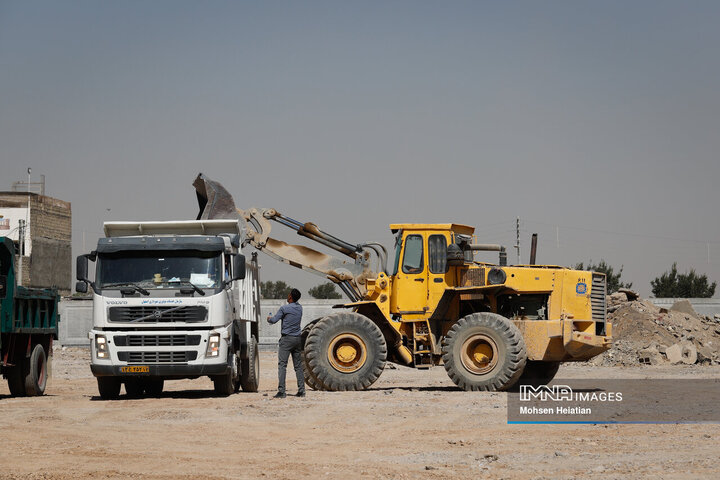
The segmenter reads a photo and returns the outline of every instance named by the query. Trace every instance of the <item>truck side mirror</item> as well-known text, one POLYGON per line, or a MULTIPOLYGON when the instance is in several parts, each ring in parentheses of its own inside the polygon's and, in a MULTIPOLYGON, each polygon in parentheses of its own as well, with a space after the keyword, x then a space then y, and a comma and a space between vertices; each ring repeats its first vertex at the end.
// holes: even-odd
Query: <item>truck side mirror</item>
POLYGON ((83 294, 88 292, 88 286, 86 282, 82 281, 78 281, 75 286, 75 289, 77 293, 83 293, 83 294))
POLYGON ((76 260, 76 279, 83 282, 88 282, 88 257, 85 255, 79 255, 76 260))
POLYGON ((245 256, 241 254, 238 254, 233 257, 233 275, 232 280, 240 280, 245 278, 246 274, 246 267, 245 256))

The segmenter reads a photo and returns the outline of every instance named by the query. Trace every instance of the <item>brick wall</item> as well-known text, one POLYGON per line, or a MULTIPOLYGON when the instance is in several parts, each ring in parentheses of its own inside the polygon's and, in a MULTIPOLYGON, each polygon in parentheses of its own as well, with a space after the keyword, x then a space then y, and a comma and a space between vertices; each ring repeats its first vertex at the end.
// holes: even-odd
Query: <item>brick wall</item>
MULTIPOLYGON (((31 256, 23 258, 23 285, 42 288, 57 287, 62 295, 66 295, 71 292, 72 252, 71 254, 72 226, 71 203, 46 196, 31 193, 30 226, 31 256)), ((0 192, 0 207, 19 208, 26 208, 28 194, 24 192, 0 192)))

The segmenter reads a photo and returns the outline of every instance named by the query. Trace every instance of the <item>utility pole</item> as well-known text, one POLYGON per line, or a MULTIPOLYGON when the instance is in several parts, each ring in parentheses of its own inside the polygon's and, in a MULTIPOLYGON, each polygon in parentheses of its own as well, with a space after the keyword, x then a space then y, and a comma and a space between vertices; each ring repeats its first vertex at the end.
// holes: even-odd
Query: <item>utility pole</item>
POLYGON ((556 248, 558 249, 560 248, 559 235, 559 226, 556 226, 556 248))
POLYGON ((24 245, 25 225, 25 221, 21 219, 19 222, 18 232, 19 246, 18 274, 16 281, 17 286, 22 286, 23 268, 24 245))
POLYGON ((516 241, 515 248, 517 252, 517 264, 521 264, 520 253, 520 221, 519 217, 517 217, 516 222, 516 241))

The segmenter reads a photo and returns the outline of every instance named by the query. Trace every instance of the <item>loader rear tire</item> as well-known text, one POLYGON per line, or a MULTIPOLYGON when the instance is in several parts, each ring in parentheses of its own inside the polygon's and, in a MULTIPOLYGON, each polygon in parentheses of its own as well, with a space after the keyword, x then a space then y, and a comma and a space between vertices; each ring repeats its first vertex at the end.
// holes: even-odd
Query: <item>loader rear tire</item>
POLYGON ((519 387, 519 385, 531 385, 535 387, 549 384, 556 375, 560 366, 560 362, 530 361, 529 359, 526 364, 523 372, 515 386, 515 387, 519 387))
POLYGON ((356 313, 347 312, 334 314, 321 319, 310 330, 304 350, 307 356, 309 374, 315 376, 325 389, 331 391, 353 391, 366 389, 378 379, 384 368, 387 356, 387 347, 383 334, 376 324, 366 317, 356 313))
POLYGON ((443 360, 446 371, 455 384, 466 391, 487 391, 506 390, 513 386, 522 374, 526 361, 526 350, 522 334, 509 319, 493 313, 483 312, 472 314, 462 318, 450 329, 443 342, 443 360))
POLYGON ((312 372, 309 366, 306 352, 305 351, 305 347, 309 333, 315 325, 320 319, 316 319, 306 325, 303 329, 301 333, 302 358, 305 383, 312 389, 318 391, 327 390, 312 372))
POLYGON ((47 384, 48 372, 47 358, 43 346, 37 343, 33 349, 30 358, 25 360, 25 392, 27 396, 39 396, 43 395, 47 384))
POLYGON ((259 355, 257 341, 254 336, 251 336, 248 342, 247 347, 248 359, 241 359, 241 379, 240 384, 244 392, 257 392, 259 387, 260 368, 259 355))

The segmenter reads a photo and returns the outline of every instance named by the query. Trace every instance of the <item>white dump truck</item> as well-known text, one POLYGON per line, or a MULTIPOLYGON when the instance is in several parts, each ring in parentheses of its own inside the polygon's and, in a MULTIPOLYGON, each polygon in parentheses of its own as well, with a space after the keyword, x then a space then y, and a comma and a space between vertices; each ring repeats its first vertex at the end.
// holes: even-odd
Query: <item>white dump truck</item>
POLYGON ((229 395, 240 390, 257 392, 259 375, 258 339, 259 291, 258 268, 255 252, 247 263, 241 250, 244 238, 244 229, 238 220, 197 220, 162 222, 110 222, 104 224, 105 237, 99 239, 96 251, 77 257, 77 292, 87 292, 89 284, 93 292, 93 329, 88 333, 91 344, 91 371, 97 379, 101 399, 112 399, 119 396, 122 383, 129 397, 156 396, 162 392, 165 380, 210 376, 219 395, 229 395), (96 262, 95 280, 91 281, 88 274, 88 261, 96 262))

